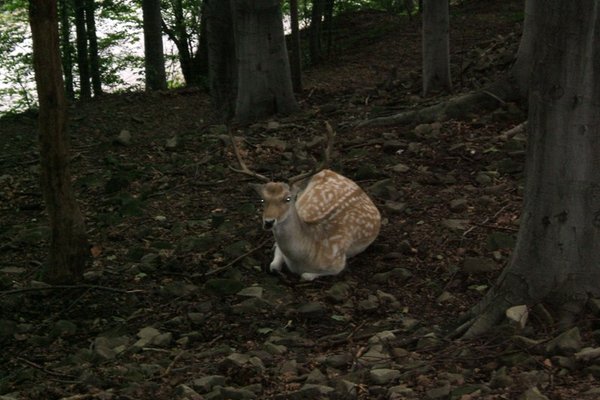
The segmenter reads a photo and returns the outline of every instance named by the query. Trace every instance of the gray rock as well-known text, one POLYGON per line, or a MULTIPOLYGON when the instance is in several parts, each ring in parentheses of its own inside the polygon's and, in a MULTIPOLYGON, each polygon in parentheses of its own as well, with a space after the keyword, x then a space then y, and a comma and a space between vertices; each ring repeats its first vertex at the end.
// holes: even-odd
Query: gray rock
POLYGON ((150 253, 145 255, 140 259, 140 263, 139 267, 142 272, 151 273, 156 271, 160 264, 160 256, 155 253, 150 253))
POLYGON ((492 184, 493 180, 493 179, 490 175, 485 172, 479 172, 476 176, 475 180, 480 184, 480 185, 485 186, 492 184))
MULTIPOLYGON (((394 201, 400 198, 402 194, 394 185, 392 179, 384 179, 376 182, 368 188, 368 192, 374 196, 379 197, 385 200, 389 200, 394 201)), ((362 178, 365 179, 372 179, 370 178, 362 178)))
POLYGON ((322 373, 320 369, 316 368, 315 368, 307 375, 306 379, 306 383, 318 384, 323 385, 327 383, 328 382, 328 378, 322 373))
POLYGON ((527 305, 517 305, 507 309, 504 313, 511 324, 520 330, 524 329, 527 322, 529 313, 527 305))
POLYGON ((186 385, 182 384, 179 384, 175 389, 175 394, 177 399, 182 400, 203 400, 203 397, 190 387, 186 385))
POLYGON ((396 336, 393 332, 389 331, 383 331, 376 334, 369 339, 369 344, 381 344, 390 342, 395 340, 396 336))
POLYGON ((168 150, 172 151, 176 149, 179 145, 180 141, 179 142, 179 137, 176 135, 166 140, 165 145, 165 149, 168 150))
POLYGON ((385 292, 377 289, 376 294, 380 305, 388 305, 394 308, 400 308, 400 304, 394 295, 385 292))
POLYGON ((497 370, 493 371, 489 385, 492 389, 507 387, 512 385, 514 381, 513 378, 508 375, 506 367, 502 367, 497 370))
POLYGON ((537 387, 534 387, 529 389, 525 392, 519 397, 519 400, 550 400, 546 396, 541 393, 537 387))
POLYGON ((547 354, 552 355, 570 355, 579 351, 582 349, 583 345, 578 327, 574 327, 548 342, 545 349, 547 354))
POLYGON ((341 379, 337 381, 335 390, 337 397, 341 399, 346 400, 356 399, 358 397, 358 393, 357 386, 359 385, 347 380, 341 379))
POLYGON ((587 347, 574 354, 576 360, 579 361, 588 362, 592 360, 596 359, 600 357, 600 348, 595 348, 587 347))
POLYGON ((470 220, 466 219, 445 219, 441 221, 441 225, 451 230, 456 231, 462 231, 468 229, 470 222, 470 220))
POLYGON ((394 268, 392 270, 380 273, 374 274, 371 279, 377 283, 383 283, 388 282, 391 280, 395 280, 401 283, 407 281, 413 277, 413 273, 405 268, 394 268))
POLYGON ((299 392, 306 396, 315 396, 313 397, 306 397, 307 399, 312 398, 322 398, 319 396, 328 395, 336 390, 330 386, 307 383, 300 388, 299 392))
POLYGON ((409 172, 410 168, 409 166, 405 164, 400 163, 391 167, 391 168, 394 172, 401 173, 409 172))
POLYGON ((210 375, 199 378, 193 380, 191 385, 194 389, 204 393, 211 391, 215 386, 221 386, 225 385, 227 377, 220 375, 210 375))
POLYGON ((288 145, 288 143, 282 140, 275 137, 269 137, 264 140, 262 144, 265 147, 273 148, 283 152, 287 149, 288 145))
POLYGON ((449 207, 452 212, 460 212, 465 211, 468 205, 468 201, 463 198, 459 198, 461 199, 455 199, 451 201, 450 200, 449 207))
POLYGON ((264 349, 269 353, 273 355, 280 355, 285 354, 288 350, 286 346, 282 345, 278 345, 270 342, 266 342, 264 345, 264 349))
POLYGON ((492 260, 486 258, 478 257, 466 257, 461 268, 463 272, 470 274, 484 273, 493 272, 498 269, 498 265, 492 260))
POLYGON ((408 204, 404 202, 400 202, 388 200, 384 203, 384 208, 388 211, 394 213, 400 213, 404 212, 407 208, 408 204))
POLYGON ((364 299, 358 302, 358 309, 362 311, 369 311, 377 309, 380 305, 379 303, 379 299, 374 295, 369 295, 367 299, 364 299))
POLYGON ((522 387, 539 387, 543 388, 547 387, 550 382, 550 375, 543 370, 533 370, 519 373, 516 378, 522 387))
POLYGON ((324 364, 334 368, 341 369, 347 368, 348 365, 352 363, 353 359, 352 355, 348 353, 340 353, 338 354, 334 354, 329 356, 325 359, 324 364))
POLYGON ((244 288, 237 293, 237 296, 262 298, 264 290, 262 287, 258 286, 252 286, 244 288))
POLYGON ((420 124, 416 126, 415 125, 414 132, 415 134, 421 136, 425 136, 432 132, 433 128, 431 124, 420 124))
POLYGON ((348 298, 350 293, 350 289, 351 289, 349 284, 345 282, 336 282, 331 288, 326 291, 326 298, 335 302, 340 303, 345 302, 348 298))
POLYGON ((220 393, 223 399, 239 400, 252 399, 256 399, 256 394, 251 391, 246 389, 234 387, 230 386, 220 388, 220 393))
POLYGON ((119 144, 125 146, 127 146, 131 144, 132 137, 131 133, 127 130, 121 130, 117 137, 115 138, 114 142, 115 144, 119 144))
POLYGON ((487 243, 486 248, 491 251, 502 249, 511 249, 515 246, 516 240, 515 235, 504 232, 500 232, 496 231, 488 235, 487 239, 487 243))
POLYGON ((455 299, 455 296, 450 293, 446 291, 444 291, 437 297, 436 301, 439 303, 446 303, 451 301, 455 299))
POLYGON ((71 336, 77 332, 77 325, 71 321, 67 320, 58 320, 54 325, 48 334, 53 338, 71 336))
POLYGON ((600 316, 600 299, 596 298, 591 298, 590 300, 589 298, 587 305, 589 309, 596 317, 600 316))
POLYGON ((551 359, 553 363, 554 364, 562 368, 565 368, 569 370, 574 370, 577 368, 577 364, 574 359, 570 357, 560 356, 555 356, 551 358, 551 359))
POLYGON ((160 347, 165 347, 169 345, 172 342, 173 336, 171 332, 165 332, 158 335, 157 335, 152 338, 152 344, 157 346, 160 347))
POLYGON ((401 376, 401 372, 399 370, 391 369, 386 369, 383 368, 379 369, 372 369, 369 374, 370 379, 373 383, 377 384, 382 385, 390 384, 395 381, 401 376))
POLYGON ((380 344, 374 344, 376 345, 371 345, 367 352, 358 358, 358 363, 364 366, 369 366, 375 368, 386 368, 389 366, 391 359, 390 355, 383 350, 383 346, 380 344))
POLYGON ((404 384, 400 384, 402 385, 393 386, 388 389, 387 393, 390 400, 403 399, 410 398, 414 398, 415 396, 413 389, 409 388, 404 384))
POLYGON ((323 316, 327 311, 323 304, 319 302, 311 302, 309 303, 303 304, 296 309, 297 313, 305 317, 313 317, 315 318, 323 316))
POLYGON ((239 303, 234 305, 232 308, 233 313, 243 315, 250 314, 261 314, 266 311, 272 308, 272 305, 268 302, 260 298, 255 297, 251 297, 239 303))
POLYGON ((451 389, 450 385, 448 384, 446 385, 430 389, 426 391, 426 397, 429 399, 439 399, 446 398, 450 395, 451 389))

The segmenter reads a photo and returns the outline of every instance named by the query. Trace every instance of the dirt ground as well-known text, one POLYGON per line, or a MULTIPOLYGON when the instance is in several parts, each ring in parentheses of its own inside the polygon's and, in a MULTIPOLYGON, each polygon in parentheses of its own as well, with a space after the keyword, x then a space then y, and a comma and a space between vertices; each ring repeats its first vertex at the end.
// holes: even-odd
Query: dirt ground
MULTIPOLYGON (((91 261, 82 286, 47 288, 39 279, 45 264, 49 233, 38 183, 38 154, 34 113, 0 119, 0 399, 292 399, 296 398, 423 399, 561 399, 596 398, 600 366, 574 358, 573 351, 547 349, 559 332, 543 309, 534 309, 524 330, 507 324, 479 340, 459 341, 446 337, 462 316, 489 289, 508 260, 517 232, 522 196, 525 135, 506 136, 505 132, 527 119, 523 105, 503 103, 494 111, 439 123, 379 128, 354 128, 358 121, 434 104, 450 97, 443 93, 427 98, 420 97, 420 23, 374 11, 344 16, 337 21, 333 47, 325 64, 305 71, 303 92, 297 96, 302 112, 288 117, 277 117, 246 127, 233 127, 249 167, 279 180, 309 169, 313 158, 318 158, 326 120, 336 129, 332 168, 355 180, 368 192, 382 213, 384 224, 377 240, 366 252, 352 259, 342 275, 303 282, 289 273, 279 276, 265 272, 272 256, 273 237, 260 227, 260 206, 247 177, 229 170, 236 163, 223 126, 216 124, 207 93, 196 88, 157 93, 110 94, 70 109, 74 183, 86 220, 91 246, 91 261)), ((483 87, 506 71, 518 44, 523 6, 521 1, 497 2, 468 2, 451 10, 451 55, 455 94, 483 87)), ((579 347, 595 345, 595 319, 591 316, 580 324, 579 347)))

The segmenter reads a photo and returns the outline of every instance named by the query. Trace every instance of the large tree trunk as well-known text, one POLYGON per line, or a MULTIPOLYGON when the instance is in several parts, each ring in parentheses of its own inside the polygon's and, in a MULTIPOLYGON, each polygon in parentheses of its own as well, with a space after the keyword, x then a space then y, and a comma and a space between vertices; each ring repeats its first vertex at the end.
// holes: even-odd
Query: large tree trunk
POLYGON ((142 0, 143 22, 144 44, 145 78, 146 90, 163 90, 167 88, 164 53, 163 48, 161 23, 162 19, 161 15, 160 0, 142 0))
POLYGON ((517 54, 515 63, 511 70, 512 77, 519 88, 521 96, 525 99, 528 95, 529 85, 532 74, 533 62, 533 53, 535 48, 539 45, 539 41, 544 39, 539 37, 538 26, 535 21, 538 14, 546 12, 544 4, 536 1, 525 0, 525 16, 522 35, 517 54))
POLYGON ((300 36, 299 25, 298 4, 298 0, 290 0, 290 14, 291 36, 291 41, 290 62, 292 82, 294 91, 298 93, 302 91, 302 64, 301 53, 300 36))
POLYGON ((62 66, 64 75, 66 95, 68 99, 73 100, 74 96, 73 69, 73 58, 70 37, 70 30, 71 26, 69 18, 70 14, 69 0, 59 0, 60 10, 60 26, 61 38, 62 66))
POLYGON ((513 305, 546 302, 556 307, 560 313, 561 322, 568 324, 590 295, 600 297, 600 104, 597 100, 600 87, 600 14, 597 1, 528 0, 528 10, 545 10, 526 17, 537 37, 542 38, 534 49, 529 101, 529 132, 524 203, 518 239, 510 263, 503 272, 496 285, 469 314, 470 319, 458 331, 470 337, 483 333, 501 320, 506 309, 513 305))
POLYGON ((423 26, 422 30, 423 34, 422 42, 423 46, 423 96, 426 96, 433 91, 445 90, 450 91, 452 87, 449 63, 449 17, 448 0, 425 0, 423 14, 423 26))
POLYGON ((279 0, 232 0, 232 6, 237 59, 238 63, 238 86, 235 117, 240 122, 244 123, 278 113, 287 114, 297 111, 298 107, 293 93, 288 55, 285 42, 281 10, 279 0))
POLYGON ((206 0, 205 7, 207 26, 207 41, 209 68, 208 72, 209 80, 209 87, 213 103, 218 115, 225 121, 231 119, 235 112, 235 101, 237 90, 237 65, 231 8, 230 1, 214 0, 206 0))
POLYGON ((98 50, 95 19, 95 0, 85 0, 85 14, 87 35, 89 44, 89 58, 91 73, 92 88, 95 96, 98 96, 102 94, 102 90, 100 68, 100 60, 98 50))
POLYGON ((74 0, 76 33, 77 57, 77 62, 79 71, 80 83, 80 99, 89 99, 91 95, 90 75, 88 59, 87 35, 85 13, 85 0, 74 0))
POLYGON ((83 218, 76 201, 72 187, 69 160, 66 108, 66 102, 61 67, 56 4, 56 0, 30 0, 30 22, 32 34, 34 67, 39 101, 39 131, 41 166, 41 183, 51 230, 51 243, 48 269, 45 272, 45 279, 52 283, 71 283, 81 280, 88 253, 88 246, 83 218))

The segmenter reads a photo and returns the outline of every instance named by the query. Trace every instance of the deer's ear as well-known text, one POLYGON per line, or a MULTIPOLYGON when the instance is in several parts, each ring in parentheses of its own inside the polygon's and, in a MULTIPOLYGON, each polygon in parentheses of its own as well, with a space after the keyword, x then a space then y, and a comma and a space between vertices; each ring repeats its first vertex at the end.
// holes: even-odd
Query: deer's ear
POLYGON ((262 196, 263 190, 264 185, 260 184, 257 184, 251 183, 248 185, 257 192, 255 193, 257 193, 262 196))

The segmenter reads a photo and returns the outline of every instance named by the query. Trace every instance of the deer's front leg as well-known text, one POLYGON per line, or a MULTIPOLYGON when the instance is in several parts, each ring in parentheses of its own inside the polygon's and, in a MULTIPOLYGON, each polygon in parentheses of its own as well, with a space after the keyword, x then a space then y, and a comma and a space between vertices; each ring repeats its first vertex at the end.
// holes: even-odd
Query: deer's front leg
POLYGON ((271 263, 270 264, 270 271, 272 272, 277 271, 281 271, 283 263, 284 263, 284 258, 283 254, 279 248, 277 244, 275 244, 275 248, 274 257, 271 263))

